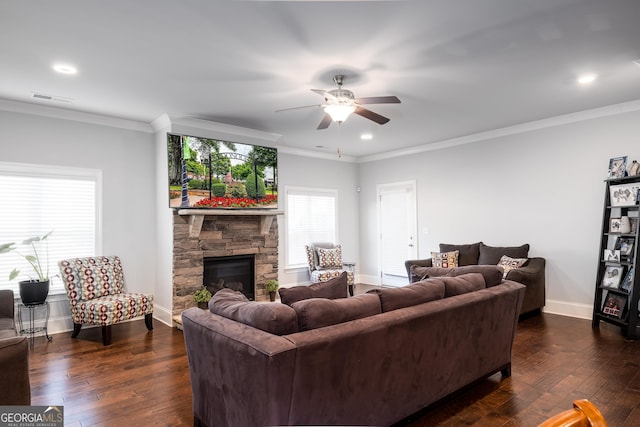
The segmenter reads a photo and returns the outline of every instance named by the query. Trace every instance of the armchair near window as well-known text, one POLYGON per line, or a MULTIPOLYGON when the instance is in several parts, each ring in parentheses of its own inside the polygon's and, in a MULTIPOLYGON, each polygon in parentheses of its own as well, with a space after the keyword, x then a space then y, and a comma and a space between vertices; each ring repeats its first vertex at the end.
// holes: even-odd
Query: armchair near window
POLYGON ((346 271, 350 296, 354 296, 354 272, 345 270, 342 259, 341 245, 327 242, 316 242, 305 246, 311 283, 316 283, 323 282, 339 276, 346 271))
POLYGON ((111 325, 126 320, 140 316, 144 316, 147 329, 152 331, 153 294, 131 293, 126 292, 124 276, 120 259, 116 256, 103 256, 97 257, 78 258, 63 260, 58 263, 63 281, 68 295, 72 320, 74 324, 72 338, 77 337, 83 324, 98 325, 102 327, 102 337, 104 346, 111 344, 111 325))

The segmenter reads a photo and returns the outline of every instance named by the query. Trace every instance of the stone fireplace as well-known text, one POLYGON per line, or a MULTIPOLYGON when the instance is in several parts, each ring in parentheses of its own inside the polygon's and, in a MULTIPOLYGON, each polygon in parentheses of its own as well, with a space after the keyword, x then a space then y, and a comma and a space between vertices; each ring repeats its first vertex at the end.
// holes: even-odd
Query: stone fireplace
POLYGON ((231 277, 224 278, 216 277, 214 286, 219 286, 222 279, 222 287, 237 287, 240 280, 245 287, 247 279, 253 279, 253 294, 256 301, 268 300, 268 296, 264 290, 264 281, 271 279, 278 280, 278 229, 276 215, 281 215, 282 211, 257 210, 225 211, 188 209, 174 210, 173 241, 173 315, 177 316, 185 309, 197 305, 193 300, 193 293, 205 285, 205 260, 217 259, 224 261, 232 260, 235 264, 221 273, 231 277), (253 266, 253 277, 238 278, 233 270, 240 267, 235 261, 251 259, 253 266))

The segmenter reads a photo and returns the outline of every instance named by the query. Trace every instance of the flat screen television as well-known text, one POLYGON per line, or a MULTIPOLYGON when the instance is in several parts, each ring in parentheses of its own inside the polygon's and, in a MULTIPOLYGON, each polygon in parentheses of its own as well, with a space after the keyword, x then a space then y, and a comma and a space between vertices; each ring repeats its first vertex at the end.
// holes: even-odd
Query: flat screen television
POLYGON ((213 139, 167 133, 169 199, 171 208, 234 209, 278 209, 277 189, 277 148, 213 139))

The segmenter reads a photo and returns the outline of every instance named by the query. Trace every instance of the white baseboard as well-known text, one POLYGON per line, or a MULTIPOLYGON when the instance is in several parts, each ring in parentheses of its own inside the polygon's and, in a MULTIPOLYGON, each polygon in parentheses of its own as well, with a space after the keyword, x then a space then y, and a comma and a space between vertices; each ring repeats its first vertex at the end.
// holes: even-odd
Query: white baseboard
POLYGON ((551 300, 547 299, 545 307, 544 307, 542 312, 572 317, 591 320, 593 312, 593 305, 573 303, 555 300, 551 300))
POLYGON ((164 307, 160 306, 156 304, 154 308, 153 318, 173 328, 173 322, 172 318, 173 316, 172 311, 164 307))

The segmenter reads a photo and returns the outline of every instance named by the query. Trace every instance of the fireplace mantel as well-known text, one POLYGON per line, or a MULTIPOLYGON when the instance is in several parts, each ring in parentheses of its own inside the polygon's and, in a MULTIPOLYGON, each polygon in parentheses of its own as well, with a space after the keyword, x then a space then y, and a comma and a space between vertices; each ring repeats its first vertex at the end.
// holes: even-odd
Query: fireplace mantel
POLYGON ((204 219, 207 216, 259 216, 261 221, 261 235, 268 235, 273 219, 278 215, 283 215, 284 211, 274 210, 269 210, 247 209, 243 210, 203 209, 178 209, 178 216, 189 216, 189 233, 190 237, 199 237, 204 219))

